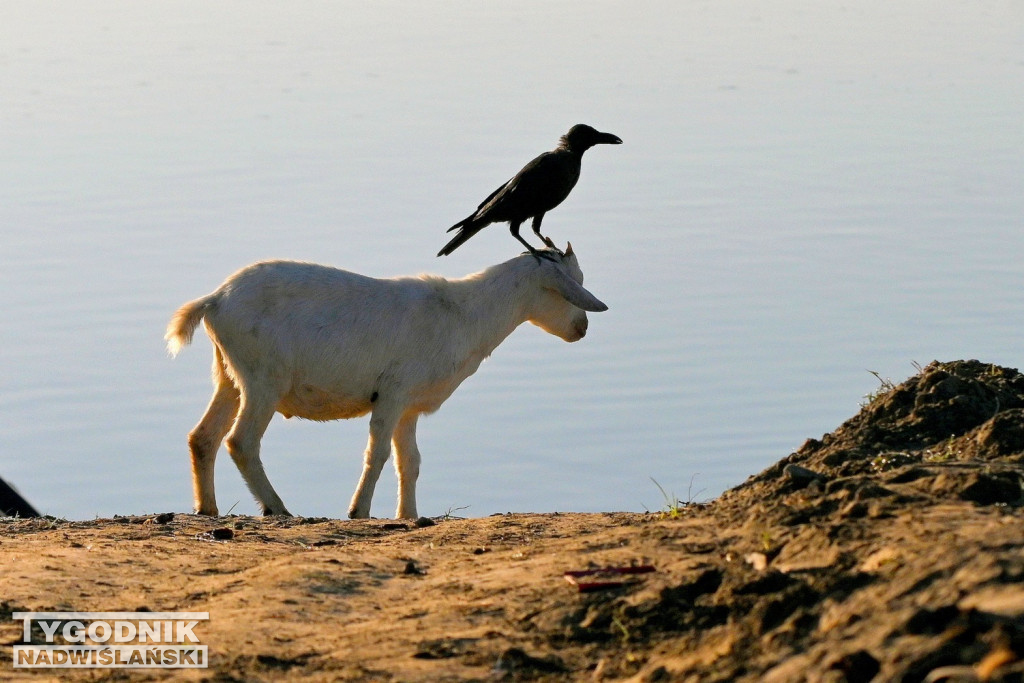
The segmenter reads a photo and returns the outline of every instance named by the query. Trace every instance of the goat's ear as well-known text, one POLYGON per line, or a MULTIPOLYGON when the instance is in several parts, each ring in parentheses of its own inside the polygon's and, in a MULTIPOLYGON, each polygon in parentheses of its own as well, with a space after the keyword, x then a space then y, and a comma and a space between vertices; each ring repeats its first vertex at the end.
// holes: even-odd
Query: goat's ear
POLYGON ((561 268, 552 268, 552 278, 551 287, 571 304, 586 311, 597 312, 608 310, 608 306, 598 299, 580 284, 567 275, 561 268))
POLYGON ((573 251, 572 247, 571 242, 567 242, 567 248, 564 253, 563 255, 566 257, 573 255, 573 251))

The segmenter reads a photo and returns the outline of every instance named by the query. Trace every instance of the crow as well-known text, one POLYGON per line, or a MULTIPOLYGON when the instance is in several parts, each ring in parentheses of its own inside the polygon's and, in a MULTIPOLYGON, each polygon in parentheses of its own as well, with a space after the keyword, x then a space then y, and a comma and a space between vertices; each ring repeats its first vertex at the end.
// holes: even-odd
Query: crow
POLYGON ((520 224, 532 217, 532 229, 548 247, 555 248, 554 242, 540 233, 541 222, 545 213, 559 205, 569 194, 578 181, 583 153, 595 144, 621 144, 622 140, 613 134, 600 132, 585 124, 576 124, 561 138, 558 147, 533 159, 511 179, 488 196, 473 214, 451 227, 448 231, 460 230, 436 255, 448 255, 487 225, 498 222, 508 222, 513 236, 518 240, 537 258, 545 255, 532 246, 519 234, 520 224))

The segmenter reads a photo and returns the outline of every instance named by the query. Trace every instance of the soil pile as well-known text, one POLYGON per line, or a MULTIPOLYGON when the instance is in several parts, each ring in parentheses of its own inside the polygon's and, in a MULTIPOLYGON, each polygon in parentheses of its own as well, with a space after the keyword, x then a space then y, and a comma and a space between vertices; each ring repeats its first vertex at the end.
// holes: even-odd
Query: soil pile
POLYGON ((134 679, 449 681, 485 680, 788 681, 1024 681, 1024 376, 1011 369, 970 361, 931 364, 909 380, 874 397, 855 417, 709 504, 680 504, 656 513, 501 515, 483 519, 406 522, 311 519, 207 518, 176 514, 78 522, 0 519, 0 663, 5 675, 28 678, 43 673, 11 668, 11 645, 21 641, 21 624, 7 619, 13 611, 208 611, 212 619, 199 631, 210 652, 210 670, 124 673, 134 679), (606 574, 578 573, 613 567, 606 574))
POLYGON ((810 439, 796 452, 719 498, 707 512, 722 529, 736 533, 719 549, 726 561, 710 562, 685 581, 664 588, 662 595, 637 602, 626 611, 639 629, 653 623, 667 633, 677 624, 687 624, 685 645, 707 661, 709 647, 714 655, 713 670, 698 671, 690 665, 695 655, 681 657, 677 673, 693 672, 698 680, 833 681, 1024 680, 1024 551, 1021 509, 1024 453, 1024 376, 1015 370, 971 360, 930 364, 912 378, 877 395, 853 418, 820 439, 810 439))

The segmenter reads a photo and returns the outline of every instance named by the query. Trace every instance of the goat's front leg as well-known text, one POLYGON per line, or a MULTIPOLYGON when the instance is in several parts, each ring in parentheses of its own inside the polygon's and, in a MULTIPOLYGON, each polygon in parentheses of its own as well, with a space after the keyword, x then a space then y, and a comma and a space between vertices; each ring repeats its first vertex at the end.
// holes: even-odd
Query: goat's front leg
POLYGON ((391 453, 392 438, 401 413, 393 405, 389 405, 379 399, 371 414, 369 439, 365 453, 363 471, 349 507, 348 516, 353 519, 369 517, 371 502, 375 487, 384 465, 391 453))
POLYGON ((396 518, 417 518, 416 491, 416 485, 420 468, 421 456, 416 443, 416 427, 419 413, 406 413, 399 422, 395 431, 393 441, 395 449, 395 467, 399 482, 399 486, 396 518))

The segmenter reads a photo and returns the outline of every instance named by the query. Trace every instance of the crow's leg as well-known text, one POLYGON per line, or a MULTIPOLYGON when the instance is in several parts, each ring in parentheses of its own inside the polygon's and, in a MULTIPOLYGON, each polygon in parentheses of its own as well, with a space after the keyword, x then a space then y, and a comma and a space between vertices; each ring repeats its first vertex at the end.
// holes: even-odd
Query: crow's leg
POLYGON ((528 251, 539 263, 541 258, 545 258, 549 260, 554 260, 553 256, 546 252, 540 251, 531 246, 519 233, 519 229, 522 221, 510 221, 510 231, 514 237, 524 245, 528 251))
POLYGON ((553 249, 558 250, 553 241, 549 238, 541 234, 540 229, 544 213, 538 213, 533 219, 532 224, 532 228, 536 235, 549 247, 553 249))
POLYGON ((529 252, 535 256, 537 256, 537 250, 522 237, 519 232, 522 221, 510 221, 510 231, 512 235, 526 247, 529 252))
POLYGON ((531 255, 540 263, 540 259, 557 260, 549 252, 537 250, 532 246, 519 234, 519 230, 522 221, 510 221, 510 230, 513 236, 523 244, 531 255))

